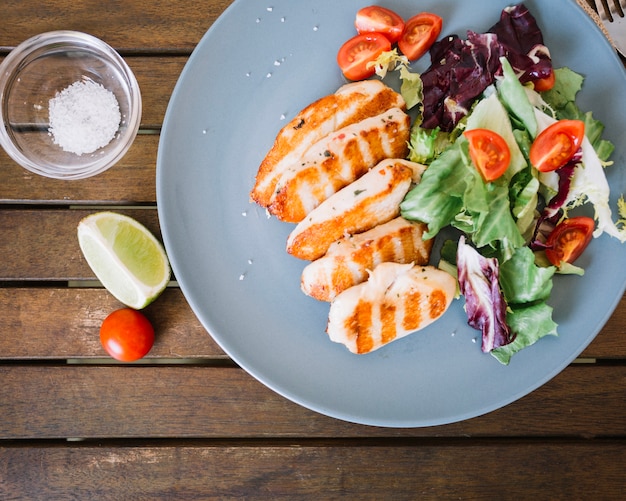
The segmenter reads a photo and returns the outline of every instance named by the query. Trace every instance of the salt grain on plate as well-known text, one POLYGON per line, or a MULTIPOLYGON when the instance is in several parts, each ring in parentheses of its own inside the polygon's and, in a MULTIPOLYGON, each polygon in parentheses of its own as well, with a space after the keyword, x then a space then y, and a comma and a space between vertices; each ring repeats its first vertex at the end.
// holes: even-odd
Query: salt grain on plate
POLYGON ((55 95, 49 102, 49 130, 54 142, 64 150, 79 155, 91 153, 102 147, 106 146, 115 136, 118 130, 121 119, 118 101, 113 93, 94 81, 85 78, 72 84, 55 95))

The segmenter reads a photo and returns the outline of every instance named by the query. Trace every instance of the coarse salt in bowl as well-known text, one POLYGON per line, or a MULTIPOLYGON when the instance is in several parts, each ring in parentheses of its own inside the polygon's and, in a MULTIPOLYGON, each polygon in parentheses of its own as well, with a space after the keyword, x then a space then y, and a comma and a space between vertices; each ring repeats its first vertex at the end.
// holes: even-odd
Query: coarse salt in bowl
POLYGON ((119 161, 128 150, 137 134, 142 110, 140 89, 134 75, 122 57, 108 44, 90 35, 74 31, 54 31, 35 36, 25 41, 11 51, 0 65, 0 143, 10 157, 24 168, 41 175, 59 179, 81 179, 101 173, 119 161))

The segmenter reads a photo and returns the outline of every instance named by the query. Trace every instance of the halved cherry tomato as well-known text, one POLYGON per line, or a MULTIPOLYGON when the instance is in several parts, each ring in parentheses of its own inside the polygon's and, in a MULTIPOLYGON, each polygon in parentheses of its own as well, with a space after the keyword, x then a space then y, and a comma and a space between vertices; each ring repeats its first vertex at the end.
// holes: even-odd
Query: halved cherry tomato
POLYGON ((375 67, 368 68, 368 63, 374 61, 384 52, 391 50, 391 42, 383 34, 377 33, 367 33, 358 35, 345 42, 339 50, 337 57, 337 62, 345 77, 351 80, 360 80, 368 78, 375 73, 375 67))
POLYGON ((558 224, 549 236, 546 242, 547 247, 545 252, 546 256, 551 263, 556 266, 560 266, 562 262, 572 263, 580 256, 591 240, 595 224, 593 218, 583 216, 566 219, 558 224))
POLYGON ((563 166, 569 162, 580 147, 584 138, 585 128, 583 121, 578 120, 559 120, 548 127, 537 136, 531 146, 529 153, 529 158, 532 165, 542 172, 548 172, 553 171, 563 166))
POLYGON ((464 132, 464 136, 468 139, 470 158, 479 171, 485 181, 490 182, 495 180, 502 176, 509 166, 511 156, 509 147, 505 140, 497 133, 488 129, 472 129, 464 132))
POLYGON ((442 18, 432 13, 423 12, 412 17, 406 22, 404 31, 398 42, 398 47, 403 54, 411 61, 418 59, 428 51, 440 34, 442 27, 442 18))
POLYGON ((534 81, 534 89, 539 92, 547 91, 553 88, 555 84, 556 78, 554 70, 551 70, 549 76, 534 81))
POLYGON ((100 336, 101 344, 110 356, 118 360, 128 362, 138 360, 147 354, 153 346, 154 340, 154 330, 150 322, 143 314, 136 310, 129 308, 123 308, 115 311, 108 315, 101 325, 100 332, 100 336))
POLYGON ((398 41, 404 29, 404 21, 399 15, 391 10, 380 6, 372 5, 361 9, 356 13, 355 26, 359 34, 376 32, 384 34, 392 44, 398 41))

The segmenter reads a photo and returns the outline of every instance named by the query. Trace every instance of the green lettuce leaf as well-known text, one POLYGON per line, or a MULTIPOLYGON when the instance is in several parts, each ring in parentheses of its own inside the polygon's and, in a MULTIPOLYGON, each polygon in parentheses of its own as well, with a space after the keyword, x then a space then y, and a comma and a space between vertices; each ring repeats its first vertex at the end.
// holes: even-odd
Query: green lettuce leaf
POLYGON ((538 126, 536 121, 533 107, 530 102, 524 87, 520 82, 507 59, 503 57, 500 59, 503 71, 503 78, 497 82, 498 95, 507 110, 520 122, 521 128, 525 129, 534 138, 538 134, 538 126))
POLYGON ((411 130, 411 134, 409 144, 409 160, 415 162, 422 164, 430 164, 436 158, 449 146, 454 142, 455 138, 451 133, 441 131, 439 128, 433 129, 423 129, 418 125, 414 125, 411 130))
POLYGON ((529 168, 517 174, 512 181, 509 189, 511 202, 511 211, 516 220, 517 226, 525 241, 530 241, 535 228, 539 195, 540 181, 532 174, 532 170, 529 168))
POLYGON ((548 300, 552 289, 552 279, 556 271, 556 267, 540 267, 535 264, 535 255, 529 247, 519 247, 511 258, 500 265, 500 284, 509 305, 531 303, 548 300))
POLYGON ((406 65, 401 65, 398 69, 400 76, 401 82, 400 92, 406 103, 407 109, 411 109, 419 104, 423 102, 423 83, 420 74, 409 71, 406 65))
POLYGON ((450 225, 455 217, 463 208, 463 195, 467 185, 462 153, 459 147, 455 145, 444 151, 438 158, 433 161, 423 174, 421 180, 407 195, 400 206, 402 216, 408 219, 421 221, 429 227, 423 237, 429 239, 437 235, 441 229, 450 225))
POLYGON ((499 362, 505 365, 509 364, 511 357, 522 349, 531 345, 543 337, 549 335, 558 335, 557 330, 557 325, 552 319, 552 308, 543 302, 534 305, 522 307, 514 307, 507 313, 507 323, 513 332, 517 334, 512 343, 495 349, 490 352, 499 362))
POLYGON ((569 103, 573 103, 578 92, 581 90, 584 80, 583 76, 566 67, 555 69, 555 83, 552 89, 542 92, 542 99, 551 106, 557 112, 565 108, 569 103))

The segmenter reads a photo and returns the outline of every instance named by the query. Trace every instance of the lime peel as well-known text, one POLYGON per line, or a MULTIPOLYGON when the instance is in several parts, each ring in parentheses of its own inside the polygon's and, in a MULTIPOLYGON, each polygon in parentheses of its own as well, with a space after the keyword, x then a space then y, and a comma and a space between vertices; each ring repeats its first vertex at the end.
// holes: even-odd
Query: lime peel
POLYGON ((171 269, 164 247, 147 228, 131 217, 117 213, 104 211, 92 214, 82 219, 78 224, 77 233, 80 248, 89 266, 105 288, 117 299, 125 305, 135 309, 142 309, 155 300, 167 286, 171 276, 171 269))

